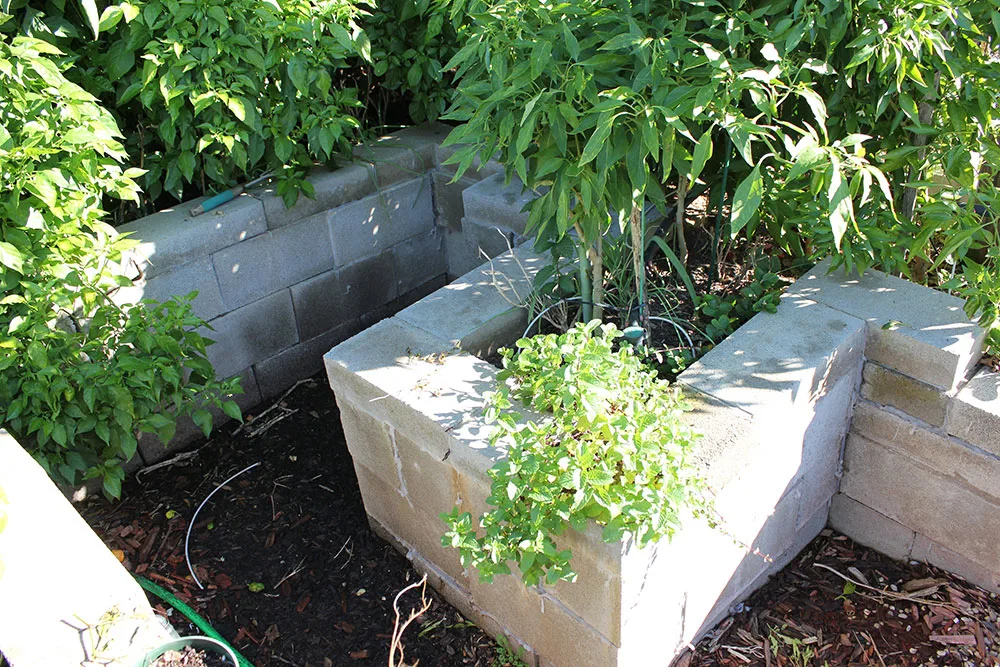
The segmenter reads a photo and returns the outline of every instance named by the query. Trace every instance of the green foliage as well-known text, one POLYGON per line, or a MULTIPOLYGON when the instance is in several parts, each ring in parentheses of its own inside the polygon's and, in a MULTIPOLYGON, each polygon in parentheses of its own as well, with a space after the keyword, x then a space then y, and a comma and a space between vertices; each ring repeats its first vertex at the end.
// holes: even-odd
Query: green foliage
POLYGON ((108 496, 118 496, 124 474, 121 465, 135 455, 138 431, 157 433, 165 443, 172 437, 178 417, 189 413, 207 433, 212 420, 204 405, 216 405, 238 419, 239 408, 224 398, 237 389, 235 382, 218 382, 204 354, 209 341, 196 332, 205 322, 191 315, 190 296, 184 299, 119 306, 110 298, 115 290, 131 282, 119 273, 123 253, 131 244, 102 221, 101 198, 106 194, 134 200, 139 191, 132 179, 142 173, 119 165, 124 156, 115 122, 90 94, 66 79, 57 63, 61 54, 49 43, 20 36, 0 43, 0 174, 0 287, 4 296, 0 301, 0 419, 51 475, 70 483, 99 477, 108 496))
POLYGON ((697 306, 703 325, 703 330, 707 338, 714 343, 720 342, 731 334, 742 324, 760 312, 776 313, 780 300, 781 283, 778 275, 771 273, 765 273, 755 278, 749 285, 740 289, 737 295, 723 296, 709 294, 699 297, 697 306))
POLYGON ((519 354, 506 350, 496 392, 490 396, 487 417, 497 423, 490 442, 494 447, 509 446, 507 456, 488 473, 492 481, 489 503, 495 507, 477 521, 457 508, 442 517, 449 527, 442 544, 460 549, 463 565, 476 567, 484 580, 511 572, 508 563, 513 560, 527 584, 574 579, 569 552, 556 543, 568 525, 581 532, 591 519, 603 527, 603 539, 613 543, 628 535, 640 546, 674 535, 686 510, 702 511, 707 507, 691 453, 694 436, 680 421, 684 405, 677 390, 655 376, 628 345, 616 346, 621 334, 614 326, 594 321, 558 336, 553 334, 519 340, 519 354), (537 420, 525 421, 515 405, 523 405, 543 416, 537 420))
POLYGON ((497 641, 496 650, 496 654, 491 663, 491 667, 527 667, 525 660, 525 651, 520 647, 513 647, 504 635, 500 635, 497 641))
POLYGON ((218 189, 265 171, 277 170, 285 182, 286 203, 293 204, 300 190, 313 194, 301 171, 315 161, 328 162, 336 155, 349 155, 360 126, 352 113, 358 104, 356 89, 333 84, 338 70, 357 58, 371 60, 371 44, 356 22, 362 9, 348 0, 289 0, 278 3, 262 3, 249 0, 147 0, 110 5, 102 14, 100 26, 108 36, 87 50, 94 66, 85 73, 95 87, 112 93, 119 117, 137 122, 136 146, 129 147, 146 171, 145 187, 154 200, 163 190, 181 200, 186 184, 196 184, 199 191, 213 185, 218 189))
MULTIPOLYGON (((0 487, 0 533, 2 533, 6 526, 8 521, 7 507, 9 504, 8 499, 2 487, 0 487)), ((2 557, 0 557, 0 579, 2 579, 4 571, 4 565, 2 557)), ((4 663, 0 660, 0 666, 4 663)))

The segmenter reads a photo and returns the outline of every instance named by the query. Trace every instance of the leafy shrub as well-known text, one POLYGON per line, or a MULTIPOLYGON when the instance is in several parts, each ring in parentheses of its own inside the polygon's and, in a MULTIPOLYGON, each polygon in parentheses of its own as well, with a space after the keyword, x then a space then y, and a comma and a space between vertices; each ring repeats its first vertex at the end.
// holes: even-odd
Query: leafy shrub
POLYGON ((348 155, 359 136, 359 123, 353 114, 359 104, 356 89, 339 85, 337 72, 357 58, 371 60, 371 45, 357 22, 362 8, 348 0, 293 0, 271 3, 248 0, 142 0, 109 6, 101 15, 102 40, 85 49, 94 66, 84 73, 90 90, 112 93, 117 113, 135 132, 129 149, 135 162, 147 170, 144 186, 154 200, 164 191, 181 200, 186 184, 194 184, 197 192, 228 187, 232 182, 275 169, 282 178, 281 190, 290 205, 300 190, 313 194, 301 170, 317 161, 326 163, 338 155, 348 155))
POLYGON ((603 538, 612 543, 630 534, 640 547, 674 534, 686 509, 702 513, 707 507, 691 453, 695 436, 680 421, 685 407, 678 392, 645 366, 628 345, 615 346, 622 334, 612 325, 594 321, 561 335, 544 335, 517 341, 518 354, 506 349, 496 391, 489 398, 487 417, 497 423, 490 440, 493 446, 509 445, 508 455, 490 470, 492 509, 477 522, 457 508, 442 517, 449 527, 442 544, 460 549, 463 565, 476 567, 484 580, 510 572, 508 561, 514 561, 529 586, 544 577, 548 583, 576 578, 570 566, 571 551, 560 548, 556 541, 568 525, 581 532, 591 519, 603 526, 603 538), (542 420, 524 422, 515 402, 543 414, 542 420))
POLYGON ((781 283, 778 275, 771 273, 765 273, 756 278, 749 284, 739 290, 738 294, 730 296, 721 296, 710 294, 699 297, 697 308, 702 320, 706 337, 713 343, 717 343, 729 336, 742 324, 760 312, 776 313, 780 300, 781 283))
POLYGON ((115 122, 90 94, 66 79, 56 61, 62 55, 47 42, 19 36, 0 46, 0 174, 0 291, 0 419, 50 474, 72 484, 83 478, 100 478, 108 496, 118 496, 123 475, 122 465, 136 454, 136 432, 156 432, 165 443, 172 437, 177 418, 188 413, 207 432, 211 427, 211 415, 202 404, 219 406, 238 419, 239 408, 224 397, 238 388, 234 381, 218 382, 204 352, 209 341, 196 332, 205 322, 191 315, 190 298, 119 306, 111 299, 114 289, 131 282, 118 272, 123 253, 131 244, 102 222, 101 200, 106 193, 133 200, 139 191, 132 179, 142 173, 119 165, 124 156, 115 122))

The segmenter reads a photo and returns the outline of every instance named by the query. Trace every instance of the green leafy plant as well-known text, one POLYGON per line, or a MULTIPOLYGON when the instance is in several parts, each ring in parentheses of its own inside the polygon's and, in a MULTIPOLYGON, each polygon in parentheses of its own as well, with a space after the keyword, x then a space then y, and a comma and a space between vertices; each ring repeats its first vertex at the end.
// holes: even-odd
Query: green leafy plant
POLYGON ((629 346, 616 344, 622 333, 613 325, 593 321, 560 335, 545 335, 517 341, 518 354, 506 350, 496 392, 490 395, 486 416, 497 424, 490 440, 494 446, 508 446, 507 456, 490 471, 492 509, 477 521, 457 508, 441 517, 449 525, 442 544, 458 548, 464 565, 475 567, 486 582, 497 574, 509 574, 512 561, 528 584, 576 578, 570 566, 571 551, 560 547, 557 540, 569 526, 582 531, 591 519, 603 527, 603 539, 613 543, 628 535, 642 546, 674 534, 685 511, 703 512, 708 506, 691 454, 695 436, 680 420, 685 406, 677 390, 655 376, 629 346), (538 419, 523 421, 521 405, 543 415, 538 419))
POLYGON ((525 660, 525 653, 523 649, 519 647, 513 647, 510 642, 505 636, 502 635, 498 638, 495 651, 497 652, 491 663, 491 667, 527 667, 525 660))
POLYGON ((781 283, 779 276, 773 273, 765 273, 756 277, 753 282, 740 289, 736 295, 726 296, 707 294, 698 298, 697 307, 703 323, 703 332, 710 341, 717 343, 729 336, 742 324, 758 313, 763 312, 775 313, 780 302, 781 283))
POLYGON ((112 297, 116 289, 132 282, 120 273, 123 252, 133 244, 102 222, 101 200, 107 194, 134 200, 139 190, 132 179, 142 173, 119 165, 124 156, 115 122, 92 96, 63 76, 59 51, 44 41, 19 36, 0 43, 0 168, 0 305, 0 419, 53 477, 72 484, 82 479, 101 479, 106 495, 118 497, 124 475, 122 465, 136 454, 138 432, 157 433, 165 444, 173 437, 177 418, 189 414, 207 433, 212 427, 211 405, 238 419, 240 408, 226 398, 239 388, 235 381, 218 382, 204 352, 210 342, 198 332, 206 323, 191 314, 190 296, 161 303, 117 304, 112 297))

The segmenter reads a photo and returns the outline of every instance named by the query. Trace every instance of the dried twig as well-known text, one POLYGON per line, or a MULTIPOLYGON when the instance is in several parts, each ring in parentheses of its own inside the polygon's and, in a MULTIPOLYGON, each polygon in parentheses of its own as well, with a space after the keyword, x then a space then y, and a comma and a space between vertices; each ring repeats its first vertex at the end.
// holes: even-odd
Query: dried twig
POLYGON ((273 590, 277 590, 280 586, 283 583, 287 580, 296 575, 304 569, 304 563, 305 559, 303 558, 297 566, 274 585, 273 590))
POLYGON ((143 475, 158 469, 164 468, 194 457, 205 447, 212 444, 211 440, 204 445, 193 451, 181 453, 171 458, 166 460, 141 469, 137 471, 136 476, 137 481, 143 475))
POLYGON ((237 435, 246 430, 248 431, 248 437, 252 438, 262 433, 278 422, 297 412, 299 410, 290 410, 281 403, 301 385, 314 382, 311 378, 306 378, 295 383, 268 408, 256 416, 253 420, 249 420, 242 424, 232 432, 233 436, 237 435), (276 410, 280 410, 282 414, 264 423, 259 428, 253 425, 260 423, 263 417, 276 410))
POLYGON ((956 609, 953 605, 944 602, 929 600, 873 587, 841 573, 835 569, 822 563, 814 563, 813 566, 827 570, 858 587, 865 588, 888 598, 922 604, 930 606, 935 606, 956 609))
POLYGON ((425 573, 420 581, 410 584, 398 593, 393 602, 393 606, 396 618, 392 635, 390 647, 389 667, 416 667, 417 663, 407 666, 404 660, 404 654, 402 640, 402 635, 410 624, 430 609, 431 603, 426 596, 426 589, 427 577, 425 573), (401 623, 400 611, 398 605, 400 597, 410 590, 421 586, 421 607, 417 609, 411 609, 407 620, 401 623))

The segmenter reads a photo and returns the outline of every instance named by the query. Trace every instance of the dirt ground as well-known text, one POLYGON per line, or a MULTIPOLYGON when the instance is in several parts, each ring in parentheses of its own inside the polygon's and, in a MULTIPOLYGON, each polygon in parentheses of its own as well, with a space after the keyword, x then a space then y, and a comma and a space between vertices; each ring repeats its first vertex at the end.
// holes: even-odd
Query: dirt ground
MULTIPOLYGON (((130 479, 119 504, 91 498, 80 506, 82 514, 131 571, 161 585, 192 606, 256 666, 387 665, 395 619, 394 596, 419 578, 406 559, 369 530, 335 402, 323 376, 316 376, 279 403, 251 412, 249 425, 236 431, 229 424, 180 460, 130 479), (233 474, 260 462, 220 490, 202 509, 190 534, 190 559, 204 590, 194 584, 185 561, 184 539, 190 517, 210 492, 233 474)), ((680 661, 688 667, 783 667, 952 665, 1000 667, 1000 602, 997 597, 926 565, 896 562, 826 530, 796 560, 746 602, 680 661)), ((495 643, 429 590, 431 607, 403 636, 406 663, 497 667, 512 664, 495 643)), ((196 633, 170 607, 152 600, 183 634, 196 633)), ((418 590, 410 590, 399 603, 403 617, 421 602, 418 590)))

